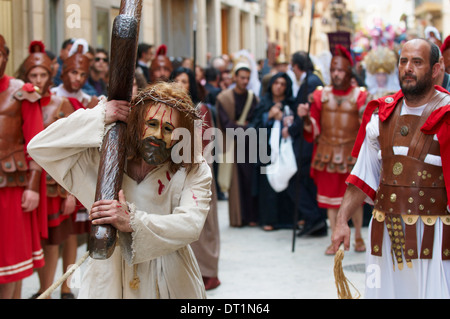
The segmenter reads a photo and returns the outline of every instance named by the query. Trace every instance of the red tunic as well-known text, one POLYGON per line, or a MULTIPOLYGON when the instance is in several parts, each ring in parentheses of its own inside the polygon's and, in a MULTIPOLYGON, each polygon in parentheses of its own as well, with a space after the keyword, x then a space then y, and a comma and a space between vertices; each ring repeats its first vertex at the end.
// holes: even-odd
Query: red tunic
MULTIPOLYGON (((41 203, 36 211, 28 212, 23 212, 21 205, 24 187, 8 187, 0 188, 0 284, 8 283, 17 281, 32 275, 34 268, 42 267, 44 264, 43 252, 40 243, 41 239, 47 237, 47 223, 45 193, 46 189, 44 175, 42 174, 40 195, 41 203)), ((38 102, 32 103, 23 99, 21 107, 22 125, 25 147, 32 138, 38 133, 43 130, 43 123, 41 110, 38 102)), ((15 80, 4 75, 0 80, 0 93, 5 92, 9 87, 11 81, 15 80)), ((32 159, 27 156, 29 162, 32 159)))
MULTIPOLYGON (((317 186, 317 194, 318 206, 322 208, 338 208, 340 206, 347 186, 345 182, 350 173, 330 173, 325 170, 321 171, 311 168, 311 176, 317 186)), ((314 120, 317 126, 313 127, 313 131, 309 133, 305 131, 304 136, 306 141, 310 142, 314 142, 314 137, 320 134, 321 129, 320 125, 321 121, 322 103, 322 90, 317 90, 313 92, 314 97, 314 101, 311 105, 311 116, 314 120)), ((368 92, 361 90, 356 103, 359 111, 365 104, 368 92)), ((350 94, 353 88, 352 86, 348 90, 344 91, 337 90, 333 88, 332 93, 337 96, 345 96, 350 94)), ((317 149, 317 144, 314 144, 313 155, 313 159, 317 149)), ((358 134, 355 131, 355 136, 358 134)))

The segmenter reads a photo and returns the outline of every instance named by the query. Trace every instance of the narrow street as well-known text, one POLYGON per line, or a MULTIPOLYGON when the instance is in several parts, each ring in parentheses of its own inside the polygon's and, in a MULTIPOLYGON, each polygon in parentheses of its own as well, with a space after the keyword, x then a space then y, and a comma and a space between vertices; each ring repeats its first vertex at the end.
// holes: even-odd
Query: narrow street
MULTIPOLYGON (((337 291, 333 274, 334 256, 325 256, 324 252, 330 241, 329 237, 314 237, 296 238, 295 252, 292 252, 292 230, 286 229, 266 232, 258 227, 229 228, 227 201, 219 201, 219 219, 221 235, 221 251, 219 269, 220 286, 207 292, 207 298, 213 299, 337 299, 337 291)), ((347 278, 358 290, 363 298, 365 278, 364 271, 364 264, 365 254, 349 250, 345 255, 343 262, 344 271, 347 278)), ((37 291, 39 286, 37 273, 23 281, 22 298, 26 299, 37 291)), ((71 281, 75 287, 83 270, 83 266, 74 275, 71 281)), ((80 244, 78 259, 86 252, 86 244, 80 244)), ((62 275, 61 260, 58 265, 57 275, 55 281, 62 275)), ((59 288, 51 296, 55 299, 59 299, 59 288)), ((363 228, 363 237, 367 237, 367 228, 363 228)), ((78 291, 76 287, 72 289, 76 296, 78 291)))

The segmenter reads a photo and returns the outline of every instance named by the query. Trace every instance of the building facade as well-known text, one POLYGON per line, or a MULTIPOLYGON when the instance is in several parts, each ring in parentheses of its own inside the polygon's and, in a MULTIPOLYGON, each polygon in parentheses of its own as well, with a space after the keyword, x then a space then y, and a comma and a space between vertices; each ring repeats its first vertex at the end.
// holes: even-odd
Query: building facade
MULTIPOLYGON (((165 43, 168 48, 168 54, 173 57, 192 57, 196 52, 196 60, 199 65, 206 66, 208 54, 213 57, 223 54, 231 54, 243 49, 251 52, 256 60, 265 58, 267 45, 270 41, 279 44, 284 54, 288 56, 299 50, 309 51, 314 55, 329 49, 327 33, 342 29, 342 18, 352 19, 358 23, 370 21, 375 14, 380 14, 383 18, 396 20, 399 15, 407 16, 408 28, 420 35, 426 25, 433 25, 442 31, 443 39, 450 33, 450 2, 443 0, 428 1, 424 0, 378 1, 374 4, 368 5, 374 1, 341 0, 143 0, 142 20, 139 40, 157 46, 165 43), (314 15, 311 14, 314 2, 314 15)), ((28 45, 33 40, 42 40, 49 49, 58 55, 62 42, 68 38, 84 38, 95 48, 109 49, 112 26, 115 17, 119 14, 120 0, 0 0, 0 32, 5 38, 12 52, 6 73, 12 75, 28 54, 28 45)))
MULTIPOLYGON (((203 66, 207 65, 207 51, 213 56, 233 53, 245 48, 257 58, 265 57, 265 30, 259 2, 240 0, 143 0, 143 8, 139 42, 144 42, 155 45, 166 44, 168 48, 168 55, 175 57, 192 57, 195 50, 197 63, 203 66), (194 47, 194 38, 196 38, 196 47, 194 47)), ((95 48, 109 49, 113 22, 120 10, 120 0, 0 0, 0 32, 5 38, 12 52, 7 71, 11 75, 26 57, 29 43, 33 40, 42 40, 48 49, 58 54, 63 40, 70 38, 84 38, 95 48)))

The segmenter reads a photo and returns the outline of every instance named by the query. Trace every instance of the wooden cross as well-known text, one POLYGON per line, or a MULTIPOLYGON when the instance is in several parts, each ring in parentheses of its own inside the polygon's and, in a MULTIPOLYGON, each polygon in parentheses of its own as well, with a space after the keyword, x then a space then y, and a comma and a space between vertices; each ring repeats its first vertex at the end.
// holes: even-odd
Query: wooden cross
MULTIPOLYGON (((120 14, 114 21, 112 33, 110 73, 108 100, 125 100, 130 102, 132 98, 132 92, 135 73, 137 50, 142 9, 142 0, 121 0, 120 14)), ((104 200, 118 199, 118 194, 122 186, 123 174, 126 156, 124 139, 126 130, 126 123, 117 122, 115 126, 109 130, 103 141, 99 168, 95 201, 104 200)), ((88 244, 90 257, 101 260, 108 259, 115 250, 117 230, 111 225, 92 225, 88 244)))

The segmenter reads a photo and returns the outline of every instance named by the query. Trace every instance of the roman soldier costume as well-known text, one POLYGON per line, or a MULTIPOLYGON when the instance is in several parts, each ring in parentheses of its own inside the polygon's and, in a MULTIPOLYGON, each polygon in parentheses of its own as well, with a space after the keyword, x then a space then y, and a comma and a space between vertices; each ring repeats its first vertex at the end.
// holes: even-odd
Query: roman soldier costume
MULTIPOLYGON (((96 96, 90 96, 84 93, 81 89, 77 90, 73 90, 69 77, 69 73, 74 70, 82 70, 86 75, 89 75, 90 63, 89 58, 85 55, 87 51, 85 42, 81 39, 74 42, 74 52, 64 61, 63 70, 61 76, 63 84, 51 90, 58 96, 63 96, 69 99, 75 110, 82 108, 93 108, 100 102, 96 96)), ((89 80, 87 76, 86 77, 85 81, 89 80)), ((84 82, 81 86, 83 86, 86 82, 84 82)))
POLYGON ((31 275, 34 269, 44 266, 43 252, 40 243, 41 239, 47 237, 47 231, 45 193, 45 182, 41 170, 28 155, 26 148, 29 141, 43 129, 43 122, 40 108, 37 102, 41 97, 32 85, 4 75, 8 54, 4 38, 0 34, 0 51, 4 61, 0 67, 0 217, 1 221, 0 226, 0 284, 15 282, 31 275), (30 212, 24 212, 22 205, 22 197, 25 190, 31 190, 39 194, 41 203, 38 208, 30 212))
POLYGON ((360 125, 360 117, 367 98, 367 91, 362 88, 350 85, 350 69, 352 62, 351 57, 345 48, 338 46, 332 63, 336 64, 336 67, 345 70, 349 70, 345 81, 349 83, 348 88, 343 90, 331 86, 320 87, 314 91, 311 106, 311 121, 314 129, 309 133, 305 131, 305 139, 310 142, 315 142, 311 167, 311 174, 318 188, 318 203, 321 208, 334 208, 340 206, 345 190, 345 180, 356 162, 351 153, 360 125))
POLYGON ((399 269, 403 269, 404 261, 410 268, 414 259, 431 259, 433 254, 441 254, 442 260, 450 260, 450 213, 448 206, 450 172, 447 166, 450 160, 448 149, 441 147, 449 142, 448 127, 445 123, 450 110, 450 96, 441 88, 436 85, 436 94, 425 107, 421 116, 401 115, 403 95, 401 91, 393 95, 372 101, 368 105, 353 153, 354 157, 358 155, 367 130, 365 128, 373 113, 377 112, 379 116, 379 140, 382 157, 382 168, 378 190, 370 192, 363 181, 352 175, 348 181, 366 192, 374 201, 374 206, 371 236, 371 254, 377 256, 387 253, 382 251, 383 233, 386 228, 391 242, 391 255, 395 266, 396 262, 399 269), (440 218, 444 229, 440 235, 442 251, 433 251, 435 237, 435 225, 440 218), (420 218, 424 225, 422 234, 418 233, 416 225, 420 218), (441 166, 435 161, 431 164, 427 158, 440 159, 441 166), (395 148, 405 148, 406 152, 394 152, 395 148), (433 138, 436 133, 437 139, 433 138))
MULTIPOLYGON (((88 43, 83 39, 77 39, 74 43, 68 58, 64 62, 61 78, 64 83, 59 86, 51 90, 54 95, 67 98, 71 103, 74 110, 83 109, 90 109, 95 107, 99 101, 98 97, 89 95, 80 90, 74 90, 70 81, 69 73, 74 70, 81 70, 87 75, 89 75, 90 61, 86 54, 88 50, 88 43)), ((89 233, 90 229, 90 222, 88 218, 87 210, 77 199, 77 212, 74 227, 74 232, 78 234, 89 233)), ((61 114, 67 115, 63 110, 61 114)), ((86 76, 85 81, 87 81, 89 76, 86 76)), ((82 87, 86 82, 83 82, 80 87, 82 87)), ((52 186, 50 190, 54 189, 52 186)), ((60 188, 59 191, 63 191, 60 188)))
MULTIPOLYGON (((41 67, 48 71, 49 79, 42 91, 42 97, 38 101, 41 107, 43 116, 44 128, 46 128, 57 120, 65 117, 74 112, 74 108, 67 98, 50 93, 52 69, 52 62, 45 52, 45 47, 43 43, 39 41, 33 41, 30 45, 30 54, 24 62, 22 67, 25 80, 30 72, 34 67, 41 67)), ((58 230, 54 227, 61 225, 61 223, 71 217, 71 215, 63 215, 61 209, 62 201, 67 198, 68 194, 65 189, 60 186, 49 174, 45 174, 46 176, 47 201, 48 209, 49 243, 58 244, 71 233, 71 223, 64 223, 65 227, 58 230)))

